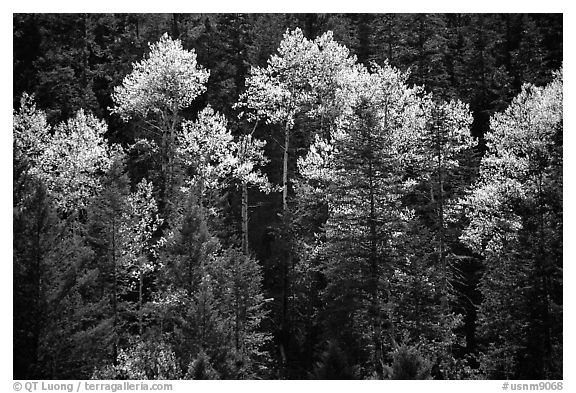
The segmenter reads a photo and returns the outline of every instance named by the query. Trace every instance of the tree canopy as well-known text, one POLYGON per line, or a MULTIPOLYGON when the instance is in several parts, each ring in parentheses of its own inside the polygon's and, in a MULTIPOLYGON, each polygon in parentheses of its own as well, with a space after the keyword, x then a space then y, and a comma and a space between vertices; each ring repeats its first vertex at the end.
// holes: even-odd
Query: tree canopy
POLYGON ((66 14, 14 14, 13 165, 14 379, 563 379, 563 108, 562 15, 550 14, 66 14))

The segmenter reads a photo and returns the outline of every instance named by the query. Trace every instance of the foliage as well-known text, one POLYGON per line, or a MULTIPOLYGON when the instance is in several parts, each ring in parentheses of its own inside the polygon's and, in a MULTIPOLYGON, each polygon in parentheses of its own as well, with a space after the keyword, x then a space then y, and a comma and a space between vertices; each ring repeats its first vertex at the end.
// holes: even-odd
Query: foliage
MULTIPOLYGON (((149 45, 150 52, 146 59, 133 64, 133 71, 124 80, 122 85, 115 88, 113 98, 116 104, 113 111, 121 115, 124 120, 128 120, 133 114, 146 118, 150 115, 162 118, 164 112, 173 115, 184 108, 188 107, 196 97, 205 91, 205 85, 210 73, 197 65, 195 50, 184 50, 180 41, 171 39, 168 34, 164 34, 157 43, 149 45)), ((169 120, 164 118, 163 122, 169 120)))
POLYGON ((265 174, 254 168, 267 162, 262 150, 266 143, 249 135, 240 137, 237 142, 227 128, 227 120, 209 106, 199 112, 197 120, 184 122, 182 134, 178 136, 178 145, 177 154, 181 157, 182 165, 185 171, 188 185, 199 184, 208 189, 225 187, 228 183, 235 180, 244 183, 258 186, 264 191, 270 191, 270 185, 265 174))
POLYGON ((333 342, 328 342, 326 350, 321 354, 320 361, 316 363, 312 375, 313 379, 328 380, 338 380, 357 379, 354 370, 351 370, 344 352, 333 342))
POLYGON ((13 148, 15 161, 25 161, 21 163, 30 166, 37 166, 39 157, 42 153, 43 147, 49 137, 50 126, 47 123, 46 115, 42 111, 38 110, 33 98, 27 94, 23 94, 20 100, 20 106, 18 112, 14 112, 13 117, 13 140, 14 144, 13 148))
POLYGON ((110 366, 105 366, 94 371, 91 379, 118 379, 147 380, 158 379, 162 380, 175 379, 180 379, 181 375, 181 371, 177 362, 173 351, 169 344, 164 342, 144 341, 134 341, 129 348, 120 351, 118 358, 117 364, 110 366))
MULTIPOLYGON (((337 74, 343 69, 352 65, 356 61, 349 53, 348 49, 336 43, 333 39, 332 33, 327 33, 312 41, 305 38, 301 28, 286 32, 278 48, 278 53, 270 57, 266 68, 254 67, 251 71, 251 75, 246 81, 247 88, 240 98, 239 107, 246 107, 250 112, 249 117, 265 118, 268 123, 287 123, 289 128, 293 128, 296 114, 303 111, 311 110, 310 106, 318 100, 324 105, 329 104, 321 100, 333 86, 333 82, 337 74)), ((320 107, 316 111, 324 109, 320 107)))
POLYGON ((431 363, 424 358, 417 348, 413 348, 404 346, 400 346, 394 353, 394 360, 392 368, 393 372, 393 378, 400 380, 426 379, 430 379, 431 363))
POLYGON ((561 340, 557 329, 561 326, 562 302, 557 290, 561 285, 561 245, 562 205, 557 202, 562 200, 562 71, 556 73, 554 81, 545 87, 525 86, 506 111, 495 115, 491 121, 491 130, 486 136, 489 152, 482 158, 479 180, 465 202, 470 223, 461 237, 463 241, 483 256, 486 269, 480 285, 484 299, 479 308, 479 332, 488 342, 480 364, 489 376, 522 377, 538 373, 543 377, 557 375, 560 365, 552 360, 554 351, 558 350, 561 340), (534 370, 534 361, 539 363, 538 371, 534 370))
POLYGON ((409 183, 404 183, 396 168, 401 167, 399 156, 389 154, 394 150, 395 136, 403 132, 405 112, 403 108, 410 105, 411 93, 403 84, 404 76, 396 70, 388 67, 375 69, 374 74, 364 70, 345 76, 340 96, 348 102, 342 109, 330 143, 317 138, 317 143, 311 147, 309 156, 299 161, 301 173, 311 175, 312 180, 323 174, 322 185, 328 206, 328 219, 326 223, 324 252, 330 263, 325 268, 328 285, 326 291, 328 306, 332 316, 329 320, 335 330, 332 334, 349 334, 355 348, 363 345, 367 350, 362 363, 369 359, 374 369, 382 360, 382 345, 391 348, 396 344, 393 329, 390 323, 390 290, 385 278, 391 273, 395 264, 394 245, 399 238, 406 215, 400 203, 400 197, 403 187, 409 187, 409 183), (353 320, 346 321, 345 315, 354 314, 353 320))
POLYGON ((14 377, 20 379, 118 378, 251 379, 267 378, 374 379, 562 378, 563 115, 562 94, 562 62, 562 16, 558 14, 14 14, 13 170, 14 377))
POLYGON ((92 115, 80 110, 75 117, 57 126, 54 130, 54 134, 36 148, 42 150, 33 172, 45 183, 49 193, 54 197, 58 210, 63 214, 68 214, 76 210, 84 208, 88 199, 96 195, 101 189, 100 178, 101 174, 107 171, 111 164, 112 158, 119 147, 114 145, 109 146, 103 136, 107 130, 106 124, 92 115))
POLYGON ((214 380, 219 379, 219 375, 217 371, 212 366, 208 357, 204 352, 200 352, 198 356, 195 360, 191 362, 186 374, 185 379, 194 380, 214 380))
POLYGON ((217 239, 211 235, 205 221, 206 217, 205 208, 197 204, 197 200, 191 197, 188 202, 183 219, 166 240, 166 248, 161 254, 160 284, 163 289, 154 301, 155 313, 160 320, 164 330, 173 334, 187 364, 199 362, 195 367, 204 367, 205 360, 212 364, 218 375, 224 378, 253 378, 265 370, 267 357, 264 347, 269 340, 269 335, 260 330, 267 312, 264 308, 266 302, 261 291, 261 271, 256 261, 233 249, 223 250, 217 239))

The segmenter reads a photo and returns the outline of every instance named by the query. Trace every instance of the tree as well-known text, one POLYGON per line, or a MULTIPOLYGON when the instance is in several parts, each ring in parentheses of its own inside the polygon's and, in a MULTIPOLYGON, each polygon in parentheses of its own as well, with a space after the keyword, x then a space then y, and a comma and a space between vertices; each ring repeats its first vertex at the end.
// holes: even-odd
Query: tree
POLYGON ((328 206, 328 215, 319 245, 328 284, 326 290, 332 327, 349 348, 357 351, 356 360, 369 372, 383 377, 385 361, 392 361, 390 354, 397 349, 397 340, 422 347, 427 355, 444 363, 454 339, 453 331, 459 325, 459 317, 451 312, 448 301, 450 296, 448 254, 445 237, 445 189, 463 151, 472 145, 468 130, 470 119, 466 106, 460 103, 436 103, 418 87, 410 88, 406 85, 407 75, 387 65, 383 67, 373 66, 373 71, 363 70, 342 76, 339 94, 342 104, 341 114, 329 140, 317 137, 306 157, 299 160, 299 169, 306 182, 298 186, 301 192, 310 192, 328 206), (423 183, 429 188, 433 207, 432 224, 420 217, 422 210, 413 197, 423 183), (342 330, 342 325, 350 313, 356 316, 355 321, 342 330), (366 348, 364 355, 356 348, 366 348))
POLYGON ((158 208, 152 194, 152 184, 143 179, 137 186, 136 191, 127 196, 126 207, 122 216, 122 223, 120 229, 120 235, 124 240, 121 263, 124 269, 128 270, 132 279, 132 287, 135 287, 138 294, 137 316, 138 320, 138 332, 141 336, 144 331, 144 323, 143 319, 144 309, 144 276, 155 270, 152 258, 157 258, 157 249, 163 243, 163 238, 155 238, 156 232, 163 221, 158 215, 158 208))
POLYGON ((271 338, 269 334, 261 331, 261 326, 268 313, 265 308, 267 301, 263 296, 261 287, 262 279, 261 269, 256 260, 235 249, 228 249, 209 266, 209 271, 217 284, 215 293, 221 315, 225 318, 229 350, 227 356, 231 367, 228 376, 239 379, 252 379, 267 373, 268 361, 268 355, 263 348, 271 338))
POLYGON ((117 145, 108 145, 104 137, 107 130, 106 124, 92 115, 80 110, 75 117, 60 124, 55 128, 54 134, 47 138, 38 140, 41 144, 35 148, 42 150, 32 171, 46 186, 48 191, 53 198, 60 214, 67 215, 80 211, 85 208, 88 200, 101 190, 100 175, 108 170, 112 161, 112 157, 119 148, 117 145))
POLYGON ((14 294, 13 301, 14 309, 20 311, 14 314, 14 378, 32 378, 42 373, 42 365, 40 361, 41 351, 41 335, 45 328, 46 292, 43 284, 46 278, 48 259, 57 241, 59 229, 55 212, 44 186, 36 179, 15 178, 15 182, 22 183, 19 187, 19 200, 14 204, 13 221, 13 276, 14 294))
POLYGON ((352 66, 356 60, 349 55, 349 50, 333 41, 332 33, 327 33, 311 41, 305 38, 302 31, 298 28, 292 31, 287 31, 278 49, 278 54, 270 57, 266 68, 254 67, 251 71, 251 75, 246 81, 246 91, 241 95, 238 107, 248 109, 250 118, 255 119, 264 118, 267 124, 280 123, 284 125, 283 166, 283 214, 287 212, 288 184, 288 160, 290 148, 290 137, 299 113, 325 113, 330 102, 322 99, 329 89, 333 89, 336 76, 343 68, 352 66), (320 105, 311 106, 316 103, 320 105))
POLYGON ((178 357, 184 365, 193 366, 200 358, 207 357, 219 375, 224 378, 254 378, 265 370, 267 357, 263 347, 269 339, 267 334, 260 331, 262 322, 267 313, 261 289, 262 278, 259 266, 255 260, 234 249, 223 249, 216 238, 210 233, 206 222, 207 208, 199 204, 195 192, 188 192, 189 199, 177 224, 167 236, 165 249, 161 254, 159 261, 161 266, 158 284, 160 289, 153 304, 154 313, 160 324, 160 332, 174 339, 178 357))
MULTIPOLYGON (((279 124, 283 127, 282 162, 282 218, 284 226, 283 235, 287 250, 282 258, 281 277, 282 286, 281 327, 284 342, 288 339, 288 309, 290 264, 291 256, 287 226, 289 214, 288 203, 291 142, 299 116, 305 116, 319 121, 318 133, 327 132, 331 118, 335 110, 335 79, 342 70, 353 66, 356 61, 346 48, 335 42, 331 31, 313 40, 306 39, 301 29, 297 28, 291 31, 287 30, 278 48, 278 53, 271 56, 266 67, 253 67, 250 75, 246 80, 246 91, 241 95, 237 106, 244 110, 241 115, 246 115, 249 120, 254 121, 262 119, 268 124, 279 124)), ((306 130, 303 139, 309 141, 312 133, 306 130)))
POLYGON ((436 102, 430 97, 425 97, 422 101, 423 111, 422 115, 426 120, 426 126, 419 136, 419 142, 416 146, 415 169, 418 173, 417 178, 424 183, 429 190, 429 196, 422 198, 428 202, 423 206, 414 206, 424 218, 431 225, 437 245, 434 252, 441 272, 442 280, 441 284, 444 308, 447 313, 449 293, 450 270, 454 259, 450 246, 447 227, 447 217, 452 203, 451 198, 464 190, 465 184, 457 181, 457 171, 464 153, 474 147, 474 141, 470 134, 470 126, 472 122, 472 117, 467 106, 459 101, 441 102, 436 102))
POLYGON ((130 240, 121 233, 125 224, 123 217, 127 208, 127 201, 129 194, 129 179, 125 172, 125 156, 117 155, 103 180, 101 193, 95 197, 87 208, 86 241, 94 250, 96 265, 99 276, 95 283, 100 289, 101 298, 98 311, 104 315, 102 323, 107 323, 110 327, 106 342, 110 342, 112 348, 111 359, 117 359, 120 338, 123 334, 123 327, 126 317, 123 313, 124 307, 122 300, 129 288, 126 282, 128 278, 122 262, 125 245, 130 240))
POLYGON ((64 15, 50 14, 14 14, 16 30, 29 30, 28 34, 21 36, 16 32, 15 50, 15 98, 25 92, 34 93, 39 103, 46 112, 50 123, 59 122, 71 117, 82 108, 101 115, 93 89, 93 52, 91 48, 93 41, 94 19, 92 14, 68 14, 64 15), (33 74, 28 74, 29 80, 20 79, 21 75, 25 75, 33 69, 33 74), (27 42, 31 37, 34 42, 27 42))
MULTIPOLYGON (((14 199, 14 279, 16 291, 14 301, 16 309, 23 310, 15 319, 15 348, 22 347, 15 356, 15 376, 56 378, 71 375, 84 375, 85 368, 90 366, 76 340, 79 332, 78 317, 86 312, 85 302, 79 295, 79 288, 90 288, 90 283, 87 262, 91 257, 90 250, 83 244, 81 224, 74 220, 62 220, 57 214, 58 203, 68 196, 58 195, 54 190, 54 184, 60 184, 70 173, 64 171, 69 168, 61 167, 61 173, 54 173, 50 178, 42 165, 47 165, 49 154, 62 146, 62 133, 60 127, 52 137, 44 112, 37 109, 31 98, 24 94, 19 112, 14 113, 14 174, 15 178, 14 199)), ((89 183, 97 175, 89 170, 93 167, 88 159, 88 169, 84 178, 66 180, 77 181, 78 188, 89 183)), ((65 165, 71 161, 79 166, 84 163, 81 157, 69 157, 70 151, 60 156, 65 165)), ((76 139, 79 151, 84 153, 82 139, 76 139)))
POLYGON ((562 75, 550 71, 562 67, 562 14, 195 14, 15 14, 13 18, 13 190, 14 378, 183 378, 206 379, 255 378, 562 378, 562 75), (477 148, 472 145, 469 130, 480 140, 477 148))
POLYGON ((182 378, 182 372, 178 364, 173 350, 169 343, 156 340, 132 340, 129 347, 120 351, 118 357, 117 364, 101 366, 95 369, 91 379, 108 379, 155 380, 178 379, 182 378))
POLYGON ((562 303, 561 290, 562 280, 562 124, 562 71, 558 71, 552 83, 543 88, 527 84, 504 112, 494 115, 491 120, 491 129, 486 136, 488 152, 482 159, 479 179, 465 202, 470 221, 461 239, 475 251, 483 255, 485 268, 480 287, 483 297, 479 309, 479 332, 485 344, 480 363, 485 373, 492 377, 519 378, 553 378, 561 375, 560 357, 554 355, 561 349, 562 303))
POLYGON ((13 112, 13 159, 14 163, 13 168, 14 185, 13 194, 13 204, 15 205, 22 201, 24 188, 33 175, 33 170, 37 165, 45 144, 49 137, 50 127, 47 123, 46 115, 44 112, 37 109, 33 98, 27 94, 23 94, 20 100, 20 106, 18 110, 13 112))
POLYGON ((179 40, 173 40, 165 33, 158 42, 150 45, 150 52, 144 60, 134 63, 132 72, 125 78, 121 86, 115 88, 113 98, 115 105, 112 111, 122 117, 125 122, 134 116, 143 120, 146 126, 146 133, 144 137, 148 142, 142 145, 153 151, 158 149, 159 159, 158 165, 160 173, 159 182, 160 196, 159 200, 161 211, 172 211, 174 193, 178 188, 177 180, 174 175, 176 170, 173 159, 177 146, 176 142, 177 132, 182 121, 181 111, 189 106, 204 91, 209 72, 197 64, 195 50, 185 50, 179 40))
POLYGON ((406 213, 402 211, 400 198, 410 184, 402 179, 400 155, 396 154, 399 137, 411 124, 408 108, 417 104, 415 96, 418 90, 409 90, 405 84, 406 75, 388 66, 381 68, 375 66, 373 74, 365 70, 343 75, 339 97, 348 104, 343 107, 330 141, 319 139, 313 144, 307 157, 299 161, 300 172, 307 178, 320 180, 328 205, 328 219, 325 226, 325 258, 332 262, 325 267, 328 284, 326 291, 331 324, 330 331, 346 343, 350 351, 356 351, 356 361, 373 372, 380 370, 384 357, 383 348, 393 349, 397 345, 389 303, 391 299, 390 285, 387 279, 394 270, 397 258, 394 250, 406 218, 406 213), (357 348, 366 348, 366 354, 358 353, 357 348), (354 315, 351 321, 346 315, 354 315))
POLYGON ((199 204, 213 207, 214 196, 209 193, 233 185, 239 186, 242 190, 242 248, 247 255, 248 252, 248 186, 256 186, 265 193, 269 193, 272 188, 266 175, 262 173, 258 167, 269 162, 262 152, 266 142, 253 138, 252 134, 240 136, 236 141, 227 127, 227 120, 209 106, 199 112, 197 121, 185 121, 182 127, 182 131, 178 136, 178 145, 177 152, 186 187, 196 192, 199 204))

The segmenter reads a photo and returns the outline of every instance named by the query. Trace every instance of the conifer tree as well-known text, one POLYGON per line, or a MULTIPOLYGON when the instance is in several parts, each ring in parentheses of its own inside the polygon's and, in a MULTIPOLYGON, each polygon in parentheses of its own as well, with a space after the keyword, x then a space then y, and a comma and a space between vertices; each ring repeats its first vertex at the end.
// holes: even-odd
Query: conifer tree
POLYGON ((483 297, 479 310, 479 322, 478 331, 484 342, 484 349, 480 361, 482 369, 488 376, 508 378, 551 378, 561 375, 560 357, 554 355, 561 349, 562 305, 561 289, 562 283, 562 146, 563 115, 562 104, 562 71, 558 71, 552 83, 542 88, 527 84, 504 112, 494 115, 491 120, 491 130, 486 136, 488 152, 482 159, 479 179, 466 200, 466 209, 471 221, 461 239, 484 258, 485 271, 480 286, 483 297))
POLYGON ((181 220, 167 238, 165 251, 161 253, 160 261, 161 267, 159 284, 161 289, 153 305, 156 315, 160 322, 162 334, 170 334, 174 336, 178 347, 177 354, 186 367, 198 361, 199 357, 206 356, 221 377, 245 379, 254 377, 265 370, 267 358, 263 347, 269 338, 261 329, 262 322, 267 313, 261 287, 261 270, 255 260, 234 249, 222 250, 218 240, 210 234, 206 221, 206 208, 198 205, 193 193, 191 195, 181 220))
POLYGON ((102 191, 91 203, 88 208, 86 240, 94 251, 98 277, 95 284, 99 287, 100 297, 100 311, 102 315, 102 323, 107 323, 110 328, 105 342, 110 343, 112 360, 117 359, 120 337, 123 335, 125 320, 123 299, 129 289, 127 284, 128 278, 122 262, 125 246, 128 240, 121 232, 125 224, 122 219, 127 207, 127 200, 129 193, 129 180, 125 172, 125 157, 118 154, 102 182, 102 191))
POLYGON ((329 213, 326 229, 325 254, 331 263, 325 267, 328 285, 326 294, 334 325, 330 331, 348 341, 348 348, 366 348, 366 355, 357 354, 355 360, 374 372, 380 370, 386 353, 397 345, 391 310, 388 306, 392 295, 388 279, 394 270, 397 258, 395 244, 406 220, 401 204, 400 198, 410 184, 403 181, 400 156, 394 152, 406 125, 410 123, 405 108, 416 104, 414 93, 405 86, 406 75, 390 67, 375 68, 373 74, 364 69, 344 76, 340 93, 342 100, 348 100, 329 142, 318 138, 307 157, 299 161, 300 171, 308 179, 320 179, 324 184, 329 213), (355 315, 350 320, 344 316, 355 315))

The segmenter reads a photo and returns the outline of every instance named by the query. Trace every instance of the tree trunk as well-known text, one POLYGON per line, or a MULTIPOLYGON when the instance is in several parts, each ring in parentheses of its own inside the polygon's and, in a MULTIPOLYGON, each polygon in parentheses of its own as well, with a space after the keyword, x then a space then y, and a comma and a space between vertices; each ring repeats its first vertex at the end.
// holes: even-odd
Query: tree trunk
POLYGON ((143 275, 142 260, 140 265, 139 284, 139 310, 138 314, 139 326, 139 333, 141 337, 143 333, 143 316, 142 312, 143 312, 142 308, 143 302, 143 275))
POLYGON ((42 250, 41 235, 43 228, 44 215, 42 211, 37 211, 38 222, 36 224, 36 231, 34 241, 35 254, 34 263, 34 269, 32 269, 32 273, 34 288, 33 296, 34 312, 33 311, 34 318, 31 337, 32 347, 32 367, 29 367, 27 371, 31 376, 33 372, 32 368, 38 364, 39 359, 40 333, 42 326, 42 310, 43 308, 41 303, 42 287, 42 258, 43 260, 42 250))
POLYGON ((546 236, 544 228, 544 212, 543 189, 543 169, 540 168, 538 175, 538 219, 539 235, 537 271, 540 276, 542 291, 541 297, 544 301, 543 310, 543 315, 544 353, 544 368, 543 372, 544 378, 550 378, 550 372, 553 368, 552 362, 553 356, 552 340, 551 335, 550 294, 548 282, 548 275, 546 263, 546 251, 545 246, 546 240, 546 236))
POLYGON ((114 218, 113 217, 112 226, 112 260, 113 268, 112 289, 113 293, 112 296, 113 318, 113 333, 114 337, 113 350, 113 360, 114 364, 117 364, 117 346, 118 342, 117 333, 118 315, 117 306, 117 276, 116 253, 116 239, 115 235, 116 231, 114 218))
MULTIPOLYGON (((284 347, 287 346, 288 340, 288 322, 289 280, 290 252, 288 249, 288 239, 285 239, 287 249, 286 249, 284 257, 284 263, 282 267, 283 276, 282 295, 282 307, 281 342, 280 347, 284 365, 286 363, 285 351, 284 347)), ((285 225, 288 224, 287 219, 288 205, 287 207, 288 187, 288 162, 289 152, 290 130, 289 125, 287 121, 285 129, 285 137, 283 163, 283 220, 285 225)))
MULTIPOLYGON (((382 357, 380 351, 380 330, 379 315, 378 292, 378 282, 379 278, 378 271, 377 244, 377 232, 376 223, 374 178, 372 158, 370 156, 368 169, 369 187, 370 211, 369 221, 370 241, 370 254, 369 259, 370 275, 369 279, 372 302, 370 315, 372 327, 372 337, 374 348, 374 369, 378 370, 382 357)), ((370 137, 368 142, 371 144, 370 137)))
POLYGON ((437 139, 437 167, 438 189, 438 208, 439 230, 439 259, 442 271, 442 307, 446 312, 448 293, 447 266, 444 249, 444 214, 443 171, 442 153, 443 147, 442 132, 441 128, 442 114, 437 114, 436 125, 435 123, 437 139))
MULTIPOLYGON (((249 249, 248 226, 248 205, 249 201, 248 196, 248 184, 244 179, 242 182, 242 213, 241 211, 242 219, 242 250, 245 255, 248 255, 249 249)), ((248 137, 244 141, 244 145, 242 148, 241 158, 243 162, 247 159, 248 149, 248 137)), ((259 121, 256 121, 253 129, 249 136, 253 135, 255 131, 259 121)))
POLYGON ((288 121, 285 128, 285 141, 284 145, 283 166, 283 217, 286 218, 287 208, 288 186, 288 163, 289 151, 290 133, 290 129, 288 121))
POLYGON ((248 231, 248 191, 246 182, 243 182, 242 185, 242 250, 245 255, 248 255, 249 246, 248 231))

